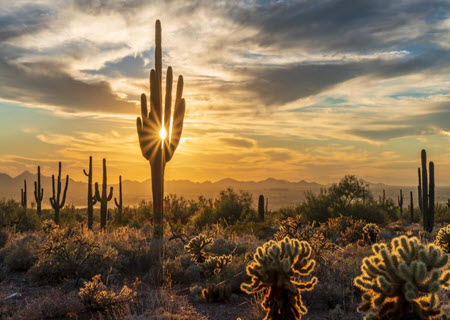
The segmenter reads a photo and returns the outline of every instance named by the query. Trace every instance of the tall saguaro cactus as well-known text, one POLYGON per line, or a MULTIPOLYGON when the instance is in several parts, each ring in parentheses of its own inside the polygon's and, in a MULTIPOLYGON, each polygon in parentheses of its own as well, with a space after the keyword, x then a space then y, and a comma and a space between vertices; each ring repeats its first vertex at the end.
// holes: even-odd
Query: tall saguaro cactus
POLYGON ((21 189, 21 204, 24 209, 28 208, 27 207, 27 187, 26 180, 24 180, 24 188, 21 189))
POLYGON ((414 208, 413 197, 413 193, 414 192, 410 191, 410 209, 409 207, 410 211, 410 222, 412 223, 414 219, 414 208))
POLYGON ((418 171, 418 203, 420 212, 423 213, 422 198, 422 187, 421 170, 419 166, 418 171))
POLYGON ((260 195, 258 201, 258 215, 260 220, 263 221, 264 221, 264 215, 265 211, 264 204, 265 206, 264 197, 263 195, 260 195))
POLYGON ((113 195, 113 187, 110 187, 110 191, 108 196, 107 193, 107 177, 106 160, 104 157, 103 162, 103 175, 102 188, 102 192, 100 195, 99 186, 97 182, 95 184, 95 193, 97 201, 100 202, 101 207, 100 210, 100 217, 101 227, 103 230, 106 226, 107 214, 107 202, 111 200, 113 195))
POLYGON ((400 189, 400 193, 398 197, 398 203, 400 211, 400 216, 402 216, 403 212, 403 196, 402 189, 400 189))
POLYGON ((90 156, 89 159, 89 171, 88 173, 83 169, 84 174, 88 177, 88 184, 87 203, 88 223, 88 228, 92 230, 93 226, 93 206, 97 203, 97 199, 93 190, 92 183, 92 156, 90 156))
POLYGON ((148 112, 147 99, 145 94, 141 94, 141 117, 137 117, 137 129, 141 151, 144 158, 148 160, 151 168, 152 184, 153 206, 154 215, 153 219, 154 225, 154 230, 151 250, 154 257, 155 266, 153 270, 154 279, 157 285, 161 284, 162 280, 163 234, 163 205, 164 183, 164 172, 166 163, 170 161, 180 141, 183 125, 185 110, 185 101, 182 97, 183 89, 183 77, 180 75, 178 79, 174 106, 173 117, 171 122, 172 104, 172 87, 173 77, 172 68, 168 66, 166 77, 165 104, 163 108, 162 95, 162 59, 161 36, 161 22, 157 20, 155 26, 155 68, 150 71, 150 112, 148 112))
POLYGON ((422 206, 423 226, 424 230, 428 232, 432 232, 434 224, 435 198, 435 193, 434 170, 434 165, 433 161, 429 162, 429 172, 427 172, 427 164, 426 151, 423 149, 421 153, 422 179, 422 206))
POLYGON ((118 207, 119 217, 119 224, 121 224, 122 220, 123 206, 122 189, 122 176, 119 176, 119 201, 117 201, 117 198, 114 198, 114 202, 115 202, 117 209, 118 207))
POLYGON ((66 176, 66 182, 65 187, 63 193, 62 193, 61 176, 61 162, 59 162, 59 168, 58 172, 57 185, 55 189, 55 177, 56 176, 52 175, 52 192, 53 194, 51 198, 49 198, 51 205, 55 212, 54 221, 57 224, 59 224, 59 213, 61 208, 63 208, 65 203, 68 186, 69 180, 69 175, 66 176), (62 194, 62 199, 61 198, 61 192, 62 194))
POLYGON ((41 215, 41 204, 43 199, 43 195, 44 191, 42 187, 41 189, 41 183, 40 166, 38 166, 37 181, 34 182, 34 195, 36 203, 37 213, 38 217, 39 216, 41 215))

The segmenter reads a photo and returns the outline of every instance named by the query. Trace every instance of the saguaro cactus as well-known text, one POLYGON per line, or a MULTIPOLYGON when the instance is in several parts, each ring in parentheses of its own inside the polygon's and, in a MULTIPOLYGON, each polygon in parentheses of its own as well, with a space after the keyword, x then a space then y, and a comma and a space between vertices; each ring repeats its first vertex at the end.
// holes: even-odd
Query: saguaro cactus
POLYGON ((103 175, 102 188, 102 192, 100 195, 99 186, 97 182, 95 184, 95 193, 97 201, 100 202, 101 207, 100 210, 100 217, 101 227, 103 230, 106 226, 107 214, 107 202, 111 200, 113 195, 113 187, 110 187, 110 191, 108 196, 107 193, 107 177, 106 160, 104 157, 103 162, 103 175))
POLYGON ((402 189, 400 189, 400 193, 398 197, 398 203, 400 211, 400 216, 402 216, 403 210, 403 196, 402 189))
POLYGON ((123 206, 122 189, 122 176, 119 176, 119 200, 118 202, 116 198, 114 198, 114 201, 119 213, 119 223, 120 225, 122 220, 123 206))
POLYGON ((180 141, 183 125, 185 110, 185 101, 182 97, 183 87, 183 77, 180 75, 178 79, 173 115, 173 119, 171 122, 172 96, 172 85, 173 79, 172 68, 168 66, 166 77, 165 103, 163 110, 162 93, 162 59, 161 36, 161 22, 157 20, 155 26, 155 68, 150 71, 150 112, 148 112, 147 99, 145 94, 141 94, 141 117, 137 117, 137 129, 141 151, 144 158, 148 160, 151 168, 152 184, 153 206, 154 215, 153 219, 154 225, 153 239, 151 248, 154 264, 153 272, 154 279, 157 285, 161 284, 162 280, 163 236, 163 205, 164 183, 164 172, 166 163, 170 161, 180 141))
POLYGON ((424 230, 428 232, 432 232, 434 224, 435 194, 434 171, 434 163, 432 162, 429 163, 429 176, 428 178, 427 166, 426 151, 423 149, 421 153, 422 177, 422 206, 423 226, 424 230))
POLYGON ((362 275, 355 278, 354 284, 364 292, 358 311, 365 314, 365 319, 430 319, 441 315, 438 294, 439 289, 448 289, 450 285, 450 271, 445 267, 449 257, 433 244, 425 246, 415 237, 409 238, 402 236, 392 239, 390 249, 385 243, 372 245, 373 255, 364 258, 361 268, 362 275))
POLYGON ((419 167, 418 169, 418 203, 420 212, 423 213, 422 198, 422 184, 421 171, 419 167))
POLYGON ((414 220, 414 208, 413 197, 413 193, 411 190, 410 195, 410 208, 409 206, 410 212, 410 222, 412 223, 414 220))
POLYGON ((264 196, 262 195, 260 195, 258 201, 258 215, 260 220, 263 221, 264 221, 264 215, 265 211, 264 204, 264 196))
POLYGON ((93 206, 97 203, 97 199, 94 192, 92 184, 92 156, 90 156, 89 159, 89 170, 88 174, 84 168, 83 170, 84 174, 88 177, 88 184, 87 203, 88 223, 88 228, 92 230, 93 226, 93 206))
POLYGON ((42 215, 41 214, 41 204, 43 199, 43 195, 44 191, 42 187, 41 189, 41 183, 40 166, 38 166, 37 179, 38 180, 34 182, 34 195, 36 203, 37 213, 38 216, 42 215))
POLYGON ((55 212, 54 218, 54 222, 59 225, 59 213, 61 208, 63 208, 65 203, 68 186, 69 180, 69 175, 66 176, 66 182, 64 190, 62 196, 62 200, 61 197, 62 188, 61 181, 61 162, 59 162, 59 168, 58 172, 57 185, 55 189, 55 177, 56 176, 52 175, 52 191, 53 195, 50 199, 49 197, 50 203, 55 212))
POLYGON ((24 180, 24 188, 21 189, 21 205, 25 210, 27 207, 27 187, 26 180, 24 180))

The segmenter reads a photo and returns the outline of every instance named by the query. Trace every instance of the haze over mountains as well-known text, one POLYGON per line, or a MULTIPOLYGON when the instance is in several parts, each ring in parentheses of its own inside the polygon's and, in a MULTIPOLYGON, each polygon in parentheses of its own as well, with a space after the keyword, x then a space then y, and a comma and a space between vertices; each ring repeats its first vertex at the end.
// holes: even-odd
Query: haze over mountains
MULTIPOLYGON (((201 195, 210 198, 215 198, 221 190, 228 188, 247 191, 253 194, 255 204, 260 193, 269 198, 269 209, 277 209, 281 207, 294 206, 304 199, 304 193, 309 190, 313 192, 318 192, 327 185, 304 181, 293 182, 271 178, 260 181, 240 181, 228 178, 213 182, 208 181, 202 182, 194 182, 187 180, 169 180, 165 182, 165 194, 177 194, 189 199, 195 199, 201 195)), ((20 200, 20 191, 23 186, 23 181, 27 180, 28 204, 34 202, 34 183, 37 175, 25 170, 22 174, 12 177, 4 173, 0 173, 0 198, 20 200)), ((144 200, 151 200, 151 181, 148 179, 144 181, 123 180, 123 196, 125 205, 135 205, 144 200)), ((387 197, 393 198, 395 203, 400 189, 403 189, 405 207, 409 202, 409 192, 413 190, 415 206, 416 198, 417 186, 391 186, 379 183, 380 184, 370 184, 370 188, 377 198, 385 188, 387 197)), ((87 182, 70 180, 69 184, 66 204, 72 204, 78 207, 86 206, 87 182)), ((44 190, 43 208, 50 207, 48 199, 51 195, 52 189, 52 182, 51 177, 41 175, 41 183, 44 190)), ((445 201, 450 197, 450 187, 438 187, 436 189, 438 203, 445 201)), ((112 184, 114 191, 118 190, 118 184, 112 184)))

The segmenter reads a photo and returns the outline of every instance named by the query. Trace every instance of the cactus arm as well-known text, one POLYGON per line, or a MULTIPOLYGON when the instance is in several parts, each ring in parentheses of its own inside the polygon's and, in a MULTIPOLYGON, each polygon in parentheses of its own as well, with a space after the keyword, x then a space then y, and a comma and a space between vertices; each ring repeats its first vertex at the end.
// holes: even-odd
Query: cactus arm
POLYGON ((182 99, 175 108, 174 113, 173 123, 173 127, 171 137, 170 148, 166 148, 166 162, 170 161, 180 141, 183 128, 184 117, 185 113, 185 101, 186 100, 182 99))
POLYGON ((95 195, 94 195, 91 200, 93 201, 91 202, 93 206, 94 205, 97 203, 97 199, 95 195))
POLYGON ((113 195, 113 187, 110 187, 110 191, 108 197, 107 196, 107 201, 110 201, 112 199, 113 195))
POLYGON ((84 172, 85 176, 89 177, 89 174, 85 171, 87 170, 83 169, 83 174, 84 172))
POLYGON ((66 178, 65 188, 64 189, 62 201, 61 200, 60 208, 63 208, 66 200, 66 196, 68 187, 69 179, 69 175, 67 175, 66 178))
POLYGON ((170 141, 170 132, 171 108, 172 94, 173 72, 171 67, 168 67, 166 77, 166 89, 165 93, 166 93, 165 99, 164 126, 166 133, 165 143, 166 147, 169 145, 170 141))
POLYGON ((37 184, 36 180, 34 183, 34 192, 35 200, 38 201, 39 199, 37 184))
POLYGON ((435 189, 434 168, 434 162, 431 161, 429 164, 429 203, 428 208, 429 212, 428 217, 428 232, 432 232, 434 224, 435 203, 435 189))
POLYGON ((117 208, 120 208, 120 206, 117 200, 117 198, 114 198, 114 201, 117 208))

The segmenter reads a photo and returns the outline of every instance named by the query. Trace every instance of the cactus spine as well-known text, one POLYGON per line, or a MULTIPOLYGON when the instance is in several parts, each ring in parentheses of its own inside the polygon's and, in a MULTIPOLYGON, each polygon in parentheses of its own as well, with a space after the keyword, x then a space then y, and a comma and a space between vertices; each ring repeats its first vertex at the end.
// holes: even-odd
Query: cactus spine
POLYGON ((422 177, 422 208, 423 226, 424 230, 428 232, 432 232, 434 224, 435 194, 434 169, 434 163, 432 162, 429 163, 429 181, 428 179, 427 164, 426 151, 423 149, 421 153, 422 177))
POLYGON ((95 193, 97 201, 100 202, 101 207, 100 212, 101 227, 103 230, 106 226, 107 214, 107 202, 111 200, 113 195, 113 187, 110 187, 110 191, 108 196, 107 193, 107 175, 106 160, 104 157, 103 162, 103 175, 102 188, 102 192, 100 195, 99 186, 97 182, 95 184, 95 193))
POLYGON ((400 216, 402 216, 403 212, 403 196, 402 189, 400 189, 400 193, 398 197, 398 203, 400 211, 400 216))
POLYGON ((116 198, 114 198, 115 204, 118 210, 119 214, 119 224, 121 224, 122 220, 123 206, 122 189, 122 176, 119 176, 119 200, 118 202, 116 198))
POLYGON ((260 195, 258 201, 258 214, 260 221, 264 221, 264 210, 265 212, 264 203, 264 196, 262 195, 260 195))
POLYGON ((49 197, 50 203, 55 212, 54 218, 54 222, 59 225, 59 213, 61 208, 63 208, 65 203, 68 186, 69 180, 69 175, 66 176, 66 181, 64 190, 62 194, 62 200, 61 197, 62 188, 61 181, 61 162, 59 162, 59 166, 57 182, 56 189, 55 186, 55 177, 56 176, 52 175, 52 191, 53 195, 50 199, 49 197))
POLYGON ((91 231, 92 230, 93 226, 93 206, 97 203, 97 199, 93 190, 92 183, 92 171, 93 173, 92 166, 92 156, 90 156, 89 159, 89 170, 88 174, 84 168, 83 170, 84 174, 88 177, 88 186, 87 203, 88 223, 88 227, 91 231))
POLYGON ((354 279, 354 284, 364 292, 358 311, 365 314, 365 319, 428 319, 438 317, 441 313, 437 292, 442 288, 448 289, 450 285, 450 270, 445 268, 448 258, 441 250, 432 244, 425 246, 415 237, 409 238, 401 236, 392 240, 390 250, 386 244, 376 244, 372 246, 373 255, 363 259, 361 270, 362 274, 354 279))
POLYGON ((25 209, 27 209, 27 187, 26 180, 24 180, 24 188, 21 189, 21 206, 25 209))
POLYGON ((137 117, 137 131, 142 154, 149 162, 151 167, 154 222, 154 226, 153 239, 151 249, 154 263, 153 274, 154 279, 157 285, 161 285, 163 272, 162 268, 163 250, 163 206, 164 184, 164 172, 166 163, 170 161, 180 141, 183 125, 185 110, 185 101, 182 97, 183 89, 183 78, 180 74, 178 80, 173 115, 173 121, 171 121, 172 105, 172 83, 173 79, 172 68, 168 66, 166 77, 165 104, 163 110, 162 91, 162 59, 161 36, 161 22, 157 20, 155 26, 155 68, 150 71, 150 113, 148 111, 146 94, 141 94, 141 117, 137 117), (172 122, 172 129, 170 126, 172 122))
POLYGON ((44 191, 42 187, 41 189, 41 183, 40 166, 38 166, 37 179, 38 180, 34 182, 34 196, 35 198, 37 211, 36 211, 38 216, 42 215, 41 214, 41 204, 43 199, 43 195, 44 191))
POLYGON ((306 313, 307 309, 304 305, 301 298, 301 291, 311 291, 317 282, 316 276, 305 282, 299 279, 299 275, 303 277, 310 275, 315 266, 315 262, 311 257, 312 250, 310 245, 305 241, 300 241, 286 237, 282 240, 278 242, 272 240, 259 247, 254 255, 253 260, 246 268, 247 275, 251 277, 251 283, 241 283, 241 290, 249 294, 253 294, 265 290, 267 290, 261 305, 266 312, 265 320, 296 320, 301 319, 302 315, 306 313))
POLYGON ((413 193, 414 192, 410 191, 410 209, 409 207, 410 211, 410 222, 412 223, 414 220, 414 208, 413 197, 413 193))

